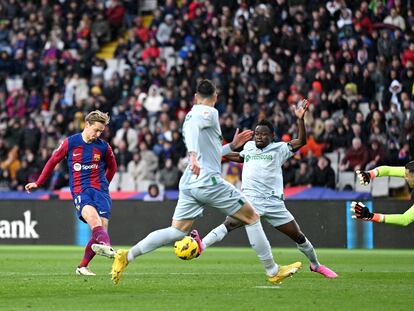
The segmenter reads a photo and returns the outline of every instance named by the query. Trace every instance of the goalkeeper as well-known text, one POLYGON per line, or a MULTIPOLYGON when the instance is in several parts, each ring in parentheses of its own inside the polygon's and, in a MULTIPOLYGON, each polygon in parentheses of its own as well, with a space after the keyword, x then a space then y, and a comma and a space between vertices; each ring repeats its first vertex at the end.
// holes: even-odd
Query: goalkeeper
MULTIPOLYGON (((401 226, 406 226, 414 222, 414 204, 403 214, 386 214, 372 213, 365 205, 360 202, 351 202, 351 210, 354 214, 352 218, 367 221, 390 224, 401 226)), ((414 160, 402 167, 381 166, 369 171, 361 171, 357 170, 356 172, 362 185, 368 185, 374 178, 386 176, 402 177, 406 180, 410 188, 414 188, 414 160)))

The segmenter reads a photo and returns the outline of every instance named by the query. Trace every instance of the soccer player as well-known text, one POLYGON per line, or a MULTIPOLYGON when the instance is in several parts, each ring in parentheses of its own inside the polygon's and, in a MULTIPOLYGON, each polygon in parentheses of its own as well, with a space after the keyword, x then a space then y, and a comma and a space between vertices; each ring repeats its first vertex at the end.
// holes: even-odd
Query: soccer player
MULTIPOLYGON (((402 214, 386 214, 372 213, 362 202, 351 202, 351 211, 354 212, 353 218, 359 220, 390 224, 401 226, 406 226, 414 222, 414 204, 407 211, 402 214)), ((410 188, 414 188, 414 161, 411 161, 403 167, 380 166, 369 171, 365 171, 357 170, 356 173, 362 185, 368 185, 374 178, 386 176, 391 176, 404 178, 407 182, 410 188)))
POLYGON ((95 275, 87 266, 96 253, 113 259, 115 253, 110 244, 110 240, 107 232, 108 224, 111 213, 111 200, 108 187, 116 171, 116 162, 112 149, 108 143, 99 138, 111 118, 105 113, 96 110, 89 113, 85 118, 85 129, 80 133, 67 137, 55 151, 47 162, 36 182, 28 183, 24 188, 29 192, 43 185, 53 171, 56 165, 66 157, 69 169, 70 179, 70 188, 79 219, 88 224, 92 231, 92 235, 85 249, 84 256, 74 273, 78 275, 91 276, 95 275))
MULTIPOLYGON (((232 161, 243 163, 242 182, 242 192, 252 204, 261 217, 265 219, 275 228, 289 237, 296 242, 298 249, 310 260, 310 270, 319 273, 328 278, 336 278, 337 274, 333 271, 319 262, 313 246, 300 229, 292 214, 286 208, 284 202, 282 167, 284 162, 292 156, 299 149, 306 144, 306 133, 304 121, 304 116, 309 104, 307 100, 302 100, 295 110, 298 127, 298 138, 287 142, 274 142, 274 127, 269 121, 265 120, 259 122, 255 128, 254 141, 247 142, 240 153, 231 153, 225 157, 232 161)), ((223 239, 228 233, 243 225, 233 217, 227 217, 224 223, 214 229, 201 241, 196 230, 192 231, 190 235, 198 241, 200 251, 223 239)))
POLYGON ((195 103, 191 110, 186 116, 183 126, 183 133, 189 157, 189 164, 180 180, 178 200, 170 227, 158 230, 151 233, 129 250, 118 250, 112 268, 112 279, 114 283, 118 283, 127 265, 137 257, 145 254, 162 246, 181 239, 187 235, 195 219, 201 216, 205 206, 214 207, 227 215, 231 215, 245 225, 246 231, 251 245, 264 265, 268 280, 272 283, 277 283, 296 272, 301 266, 300 262, 285 266, 279 266, 274 262, 270 246, 262 228, 259 216, 245 198, 234 186, 223 180, 221 176, 221 157, 232 149, 240 147, 252 137, 252 131, 245 131, 241 133, 236 132, 232 143, 224 150, 221 144, 222 138, 218 115, 218 111, 214 107, 217 100, 217 93, 215 85, 209 80, 201 80, 197 85, 195 97, 195 103))

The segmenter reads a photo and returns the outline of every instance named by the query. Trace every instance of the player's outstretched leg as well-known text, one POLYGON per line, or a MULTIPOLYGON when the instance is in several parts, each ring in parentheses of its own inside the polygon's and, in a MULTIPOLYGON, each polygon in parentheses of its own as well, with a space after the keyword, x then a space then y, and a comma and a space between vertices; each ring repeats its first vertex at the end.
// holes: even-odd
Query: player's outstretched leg
MULTIPOLYGON (((143 255, 156 249, 162 246, 173 242, 181 239, 188 233, 178 229, 174 227, 170 226, 170 227, 154 231, 149 234, 149 235, 139 242, 129 250, 118 250, 116 253, 114 262, 113 262, 111 274, 112 274, 112 281, 116 284, 118 284, 121 278, 123 273, 129 262, 133 261, 137 257, 143 255)), ((191 227, 192 223, 191 221, 188 226, 191 227)))

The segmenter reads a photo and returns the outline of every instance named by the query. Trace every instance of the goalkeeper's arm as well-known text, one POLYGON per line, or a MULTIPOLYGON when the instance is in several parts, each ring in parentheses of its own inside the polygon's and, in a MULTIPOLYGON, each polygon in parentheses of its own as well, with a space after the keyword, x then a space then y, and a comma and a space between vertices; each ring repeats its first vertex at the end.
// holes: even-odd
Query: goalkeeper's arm
POLYGON ((387 166, 380 166, 378 167, 373 169, 369 171, 365 171, 357 170, 356 173, 358 176, 361 184, 363 185, 367 185, 371 182, 370 181, 377 177, 389 176, 396 177, 402 177, 404 178, 406 173, 405 169, 407 168, 398 166, 399 167, 387 166))
POLYGON ((401 214, 384 214, 374 213, 370 212, 368 208, 364 204, 360 202, 351 202, 351 210, 354 214, 352 218, 366 221, 379 222, 401 226, 406 226, 414 222, 414 205, 409 208, 405 213, 401 214))

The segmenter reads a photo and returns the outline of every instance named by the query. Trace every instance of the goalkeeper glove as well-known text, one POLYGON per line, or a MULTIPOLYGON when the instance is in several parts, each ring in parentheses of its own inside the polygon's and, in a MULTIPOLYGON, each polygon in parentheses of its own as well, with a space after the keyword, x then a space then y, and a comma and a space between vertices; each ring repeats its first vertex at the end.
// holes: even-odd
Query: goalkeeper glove
POLYGON ((365 186, 369 184, 371 180, 373 180, 377 175, 378 177, 378 170, 376 169, 375 169, 368 171, 364 171, 358 170, 355 172, 357 175, 359 179, 361 185, 365 185, 365 186))
POLYGON ((354 219, 367 221, 378 222, 384 222, 385 217, 383 214, 379 214, 370 212, 368 208, 362 203, 353 201, 351 204, 351 212, 353 212, 352 218, 354 219))

